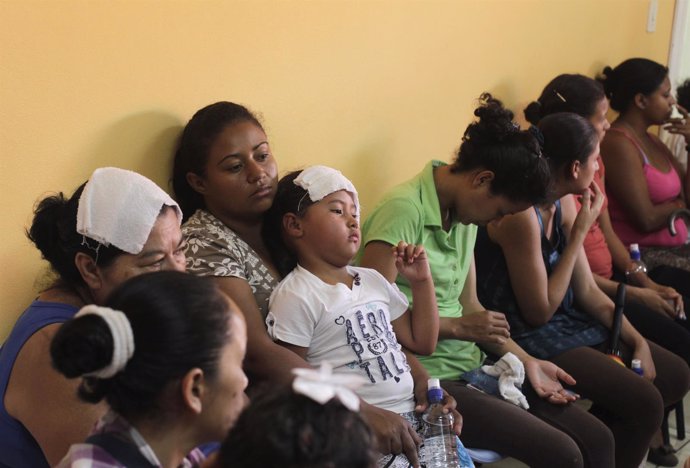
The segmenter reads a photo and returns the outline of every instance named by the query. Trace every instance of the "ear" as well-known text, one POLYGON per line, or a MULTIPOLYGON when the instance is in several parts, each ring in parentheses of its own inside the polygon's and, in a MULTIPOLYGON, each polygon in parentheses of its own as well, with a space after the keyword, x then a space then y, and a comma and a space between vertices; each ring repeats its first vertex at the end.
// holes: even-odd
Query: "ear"
POLYGON ((287 237, 294 238, 298 238, 302 237, 303 233, 303 229, 301 224, 300 219, 296 214, 292 213, 287 213, 283 216, 282 223, 282 227, 283 231, 287 237))
POLYGON ((75 265, 81 276, 88 287, 93 290, 99 290, 103 285, 103 281, 101 271, 94 259, 85 253, 79 251, 75 256, 75 265))
POLYGON ((481 170, 475 174, 472 180, 472 188, 483 188, 488 189, 495 177, 494 172, 487 170, 481 170))
POLYGON ((184 406, 197 415, 201 413, 203 409, 203 400, 207 390, 203 371, 198 368, 193 368, 185 374, 181 381, 181 389, 184 406))
POLYGON ((635 106, 641 109, 645 109, 647 104, 647 98, 644 94, 640 93, 637 93, 634 97, 634 102, 635 106))
POLYGON ((572 179, 577 180, 581 171, 582 167, 581 162, 576 160, 566 169, 566 170, 570 172, 566 175, 571 177, 572 179))
POLYGON ((205 180, 200 176, 192 172, 188 172, 186 175, 186 179, 189 185, 198 193, 203 195, 206 191, 206 187, 205 180))

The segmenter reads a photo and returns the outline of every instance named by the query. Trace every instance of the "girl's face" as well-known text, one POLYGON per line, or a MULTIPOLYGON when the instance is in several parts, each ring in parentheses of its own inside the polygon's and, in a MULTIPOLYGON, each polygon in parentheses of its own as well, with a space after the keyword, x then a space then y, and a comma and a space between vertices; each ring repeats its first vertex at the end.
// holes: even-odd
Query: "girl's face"
POLYGON ((643 102, 645 106, 643 110, 648 119, 655 124, 660 124, 666 122, 670 117, 672 111, 672 107, 676 102, 671 92, 671 86, 669 78, 667 76, 662 83, 652 94, 643 97, 643 102))
POLYGON ((214 215, 242 219, 259 219, 272 205, 276 190, 278 169, 276 162, 272 154, 264 131, 254 123, 249 121, 240 121, 228 125, 220 133, 210 147, 205 176, 201 177, 197 176, 192 186, 203 195, 207 207, 214 215))
POLYGON ((610 124, 607 118, 607 114, 609 109, 608 99, 604 97, 599 101, 595 107, 594 113, 588 118, 589 122, 593 125, 601 142, 603 138, 606 131, 610 128, 610 124))
MULTIPOLYGON (((221 350, 218 362, 218 374, 212 383, 208 402, 203 413, 205 432, 204 436, 210 440, 223 440, 228 431, 234 424, 242 411, 248 403, 248 398, 244 392, 249 383, 242 366, 246 351, 246 344, 247 338, 245 321, 239 312, 229 314, 229 328, 231 332, 225 345, 221 350)), ((229 309, 237 311, 238 307, 228 298, 229 309)))
POLYGON ((300 221, 303 232, 300 255, 306 255, 339 267, 348 265, 359 249, 361 239, 359 221, 357 217, 357 208, 351 194, 344 189, 330 194, 308 208, 300 221))
POLYGON ((579 174, 577 181, 578 188, 577 193, 580 193, 590 186, 593 181, 594 175, 599 169, 598 160, 599 162, 600 148, 599 144, 598 142, 592 153, 587 158, 584 163, 581 163, 579 167, 579 174))

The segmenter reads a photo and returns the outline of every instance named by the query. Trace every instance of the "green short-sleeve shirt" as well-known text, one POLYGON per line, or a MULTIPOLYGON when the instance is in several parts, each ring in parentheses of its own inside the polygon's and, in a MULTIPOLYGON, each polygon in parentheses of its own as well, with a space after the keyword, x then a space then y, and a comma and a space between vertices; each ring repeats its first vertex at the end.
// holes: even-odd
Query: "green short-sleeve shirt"
MULTIPOLYGON (((422 244, 426 250, 435 286, 439 315, 443 317, 462 317, 462 307, 459 300, 472 261, 477 229, 476 225, 453 224, 449 232, 443 230, 439 203, 433 176, 434 168, 445 164, 439 161, 430 161, 422 172, 410 180, 392 189, 374 209, 362 226, 362 251, 368 242, 381 241, 394 245, 403 240, 408 243, 422 244)), ((439 341, 435 352, 430 356, 419 356, 420 361, 434 378, 456 380, 462 372, 477 368, 485 357, 475 343, 449 339, 439 341)), ((399 275, 395 282, 413 304, 409 283, 399 275)))

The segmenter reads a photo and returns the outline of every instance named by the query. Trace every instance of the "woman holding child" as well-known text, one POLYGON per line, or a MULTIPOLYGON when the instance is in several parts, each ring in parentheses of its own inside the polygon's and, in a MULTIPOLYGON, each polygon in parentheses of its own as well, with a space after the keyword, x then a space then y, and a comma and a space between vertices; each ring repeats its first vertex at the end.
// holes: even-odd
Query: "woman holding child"
MULTIPOLYGON (((237 303, 247 322, 248 346, 245 366, 251 379, 285 382, 292 380, 292 368, 308 366, 307 362, 296 354, 273 342, 266 330, 265 319, 268 312, 268 298, 282 276, 261 235, 264 216, 273 203, 276 193, 278 169, 264 130, 257 118, 243 106, 228 102, 218 102, 199 110, 185 127, 175 159, 173 175, 173 189, 186 217, 183 231, 188 244, 186 253, 188 271, 193 274, 213 277, 223 291, 237 303)), ((361 411, 375 432, 380 453, 405 453, 413 464, 417 464, 417 445, 420 439, 409 423, 398 414, 364 403, 361 411)), ((420 365, 416 367, 413 358, 409 361, 414 372, 421 373, 414 379, 421 384, 415 389, 420 410, 425 407, 426 375, 420 365)))

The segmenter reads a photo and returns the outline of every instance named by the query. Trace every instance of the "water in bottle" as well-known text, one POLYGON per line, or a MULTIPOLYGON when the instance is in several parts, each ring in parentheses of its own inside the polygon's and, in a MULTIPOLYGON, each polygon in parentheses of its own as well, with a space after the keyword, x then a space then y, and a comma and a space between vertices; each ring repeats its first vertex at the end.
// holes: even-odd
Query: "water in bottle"
POLYGON ((426 468, 460 468, 457 446, 457 439, 453 429, 454 419, 452 413, 443 413, 443 392, 437 379, 428 379, 428 399, 429 407, 422 417, 425 425, 424 432, 424 442, 422 462, 426 468))

